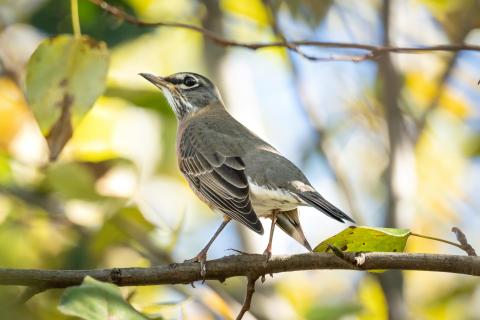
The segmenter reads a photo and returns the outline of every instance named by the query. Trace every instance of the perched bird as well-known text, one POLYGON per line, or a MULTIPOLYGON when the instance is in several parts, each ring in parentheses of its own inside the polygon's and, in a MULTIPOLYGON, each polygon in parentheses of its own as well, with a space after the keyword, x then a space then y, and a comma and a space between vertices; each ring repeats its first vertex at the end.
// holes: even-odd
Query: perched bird
POLYGON ((224 215, 223 222, 207 244, 192 261, 200 262, 202 277, 206 274, 205 266, 207 251, 215 239, 232 218, 260 234, 264 233, 259 217, 272 218, 268 245, 264 253, 269 260, 271 254, 272 240, 275 224, 310 251, 311 247, 305 237, 298 216, 297 207, 302 206, 314 207, 335 220, 342 222, 346 220, 353 222, 351 218, 326 200, 315 190, 302 172, 268 143, 264 141, 232 117, 226 110, 218 89, 209 79, 196 73, 182 72, 165 77, 161 77, 146 73, 139 74, 161 89, 176 115, 178 121, 177 140, 176 144, 179 168, 198 197, 212 209, 224 215))

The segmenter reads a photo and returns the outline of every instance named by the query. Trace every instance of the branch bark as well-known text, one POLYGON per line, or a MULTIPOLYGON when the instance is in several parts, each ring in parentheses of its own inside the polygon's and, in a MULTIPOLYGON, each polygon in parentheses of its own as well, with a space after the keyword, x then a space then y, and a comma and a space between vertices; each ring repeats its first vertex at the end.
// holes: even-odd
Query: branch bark
POLYGON ((354 43, 327 42, 306 40, 298 41, 255 42, 241 42, 229 39, 217 34, 210 30, 191 24, 175 22, 149 22, 141 20, 127 13, 103 0, 88 0, 92 3, 96 5, 109 14, 128 23, 142 27, 169 27, 186 29, 200 33, 206 38, 218 45, 226 47, 239 47, 254 50, 266 48, 279 47, 286 48, 294 52, 311 61, 341 61, 360 62, 368 60, 373 60, 388 53, 402 53, 406 54, 432 52, 437 51, 451 52, 466 51, 480 51, 480 46, 461 43, 462 44, 444 44, 431 46, 415 47, 402 47, 382 46, 354 43), (326 57, 318 57, 306 54, 300 51, 298 47, 306 47, 304 46, 324 48, 351 49, 366 51, 364 54, 350 55, 333 55, 326 57))
MULTIPOLYGON (((285 256, 274 256, 266 264, 264 255, 256 254, 228 256, 207 262, 207 272, 206 279, 224 281, 228 278, 242 276, 253 278, 267 274, 295 271, 330 269, 357 270, 392 269, 446 272, 476 276, 480 276, 480 257, 454 255, 413 253, 386 253, 374 252, 361 254, 363 263, 357 267, 330 253, 310 253, 285 256)), ((132 286, 174 284, 187 284, 195 281, 202 280, 199 263, 176 263, 145 268, 122 268, 79 270, 53 270, 0 268, 0 285, 40 287, 44 289, 57 288, 63 288, 80 284, 84 277, 88 275, 98 280, 113 283, 120 286, 132 286)), ((343 254, 351 260, 356 258, 358 253, 347 252, 343 254)))

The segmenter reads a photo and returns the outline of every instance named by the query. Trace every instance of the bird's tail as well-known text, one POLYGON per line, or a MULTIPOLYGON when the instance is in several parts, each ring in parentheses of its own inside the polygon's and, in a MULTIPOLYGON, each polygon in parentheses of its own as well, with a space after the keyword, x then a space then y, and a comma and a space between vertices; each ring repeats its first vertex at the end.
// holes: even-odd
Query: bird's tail
POLYGON ((310 245, 305 237, 299 221, 297 209, 293 209, 293 210, 281 212, 277 216, 277 220, 276 224, 287 234, 304 246, 307 250, 312 251, 312 249, 310 245))
POLYGON ((345 219, 346 220, 355 223, 355 221, 346 214, 323 198, 318 192, 314 191, 309 191, 305 192, 300 192, 295 194, 307 204, 323 212, 323 213, 336 220, 343 223, 345 219))

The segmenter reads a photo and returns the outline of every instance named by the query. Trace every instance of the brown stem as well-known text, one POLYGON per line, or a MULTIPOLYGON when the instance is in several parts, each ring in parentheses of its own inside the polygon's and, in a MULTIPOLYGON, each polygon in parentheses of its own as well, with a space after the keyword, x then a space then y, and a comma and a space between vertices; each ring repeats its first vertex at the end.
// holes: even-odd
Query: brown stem
POLYGON ((250 310, 252 298, 255 291, 255 284, 259 277, 255 277, 249 276, 247 278, 248 280, 246 289, 246 293, 244 302, 240 311, 237 317, 236 316, 236 320, 241 320, 246 312, 250 310))
POLYGON ((464 250, 464 247, 461 245, 451 241, 446 240, 439 238, 428 236, 423 235, 411 232, 410 231, 410 235, 426 239, 437 241, 441 242, 446 243, 464 250))

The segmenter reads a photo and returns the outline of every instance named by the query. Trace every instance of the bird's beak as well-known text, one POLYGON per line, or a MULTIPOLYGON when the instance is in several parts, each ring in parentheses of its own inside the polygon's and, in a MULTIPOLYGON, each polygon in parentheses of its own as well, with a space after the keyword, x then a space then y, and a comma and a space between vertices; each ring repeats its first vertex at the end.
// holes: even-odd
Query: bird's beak
POLYGON ((161 89, 164 88, 168 89, 171 84, 163 78, 162 77, 153 75, 148 73, 139 73, 140 77, 141 76, 153 84, 161 89))

